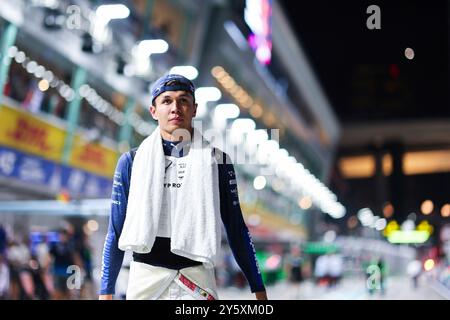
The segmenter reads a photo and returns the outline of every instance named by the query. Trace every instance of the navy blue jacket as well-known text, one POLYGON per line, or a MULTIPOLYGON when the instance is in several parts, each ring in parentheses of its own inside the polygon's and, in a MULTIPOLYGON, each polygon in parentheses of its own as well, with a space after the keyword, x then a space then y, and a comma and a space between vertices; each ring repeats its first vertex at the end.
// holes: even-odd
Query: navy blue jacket
MULTIPOLYGON (((230 247, 237 262, 247 279, 252 292, 263 291, 265 290, 261 275, 256 258, 254 248, 250 234, 243 218, 239 202, 235 173, 232 163, 224 160, 218 165, 219 179, 220 203, 221 218, 225 228, 230 247)), ((115 171, 112 192, 112 201, 108 232, 106 236, 103 252, 100 294, 114 294, 116 281, 122 265, 124 253, 118 247, 118 242, 125 219, 131 176, 131 172, 133 159, 131 153, 127 152, 121 155, 115 171)), ((170 239, 157 237, 150 253, 146 254, 133 254, 133 260, 177 270, 201 263, 173 254, 170 250, 170 239)), ((177 149, 176 143, 163 140, 164 154, 179 157, 183 157, 183 148, 177 149)), ((226 159, 226 153, 220 154, 226 159)))

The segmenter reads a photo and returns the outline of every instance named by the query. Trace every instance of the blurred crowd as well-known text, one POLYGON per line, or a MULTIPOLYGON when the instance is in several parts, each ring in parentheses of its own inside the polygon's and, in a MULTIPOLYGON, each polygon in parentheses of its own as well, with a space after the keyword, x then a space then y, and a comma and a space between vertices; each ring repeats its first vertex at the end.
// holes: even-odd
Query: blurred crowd
MULTIPOLYGON (((83 228, 79 230, 66 220, 58 230, 33 230, 25 232, 13 232, 11 225, 0 225, 0 299, 25 300, 96 299, 98 282, 93 275, 93 252, 88 235, 83 228)), ((446 259, 431 259, 429 255, 419 256, 400 268, 395 268, 395 261, 376 254, 359 255, 352 257, 339 250, 312 254, 304 251, 301 245, 296 244, 285 247, 273 246, 258 249, 256 253, 265 284, 269 287, 281 283, 286 284, 293 294, 292 298, 300 300, 303 296, 301 287, 312 286, 329 291, 342 286, 343 279, 348 278, 360 279, 365 285, 368 296, 385 296, 389 286, 388 280, 401 272, 411 280, 409 287, 412 291, 426 283, 437 282, 443 285, 450 293, 450 266, 446 259)), ((225 246, 222 250, 222 259, 216 270, 217 286, 224 288, 231 287, 247 290, 248 284, 229 247, 225 246)), ((128 272, 126 258, 117 283, 116 298, 121 299, 125 298, 128 272)))
POLYGON ((91 249, 86 232, 76 230, 72 225, 67 223, 59 229, 54 231, 41 232, 33 231, 28 234, 19 234, 12 232, 8 226, 0 225, 0 299, 25 300, 36 300, 87 299, 95 298, 95 290, 92 278, 92 264, 91 249))
MULTIPOLYGON (((319 253, 312 253, 304 252, 301 245, 291 245, 290 247, 276 250, 266 248, 263 254, 259 255, 260 268, 266 285, 271 286, 283 283, 286 284, 292 294, 292 298, 299 299, 303 297, 300 287, 307 288, 313 287, 322 288, 324 292, 338 289, 346 283, 345 279, 354 279, 356 283, 364 285, 360 289, 366 292, 367 297, 391 297, 396 294, 389 289, 391 280, 400 278, 411 281, 403 283, 408 290, 415 290, 425 285, 443 285, 450 294, 450 266, 446 258, 431 257, 429 251, 425 249, 422 254, 417 250, 417 258, 408 260, 401 257, 385 256, 379 253, 367 251, 363 254, 353 256, 339 250, 319 253)), ((246 282, 231 254, 225 254, 222 264, 217 273, 219 286, 224 287, 246 288, 246 282)))

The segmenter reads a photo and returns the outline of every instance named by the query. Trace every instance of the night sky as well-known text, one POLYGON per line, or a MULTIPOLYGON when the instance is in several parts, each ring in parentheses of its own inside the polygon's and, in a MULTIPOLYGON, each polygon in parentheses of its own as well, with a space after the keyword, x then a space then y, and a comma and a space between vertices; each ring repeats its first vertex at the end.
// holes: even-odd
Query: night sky
POLYGON ((281 0, 282 5, 327 94, 338 117, 342 122, 357 121, 374 121, 394 119, 416 119, 450 117, 450 111, 448 94, 449 84, 448 78, 449 66, 447 3, 440 0, 430 2, 413 0, 377 1, 342 1, 320 0, 304 2, 285 0, 281 0), (379 5, 381 12, 381 30, 369 30, 365 24, 371 14, 366 13, 367 7, 372 4, 379 5), (415 55, 413 60, 406 59, 404 51, 407 47, 413 48, 415 55))

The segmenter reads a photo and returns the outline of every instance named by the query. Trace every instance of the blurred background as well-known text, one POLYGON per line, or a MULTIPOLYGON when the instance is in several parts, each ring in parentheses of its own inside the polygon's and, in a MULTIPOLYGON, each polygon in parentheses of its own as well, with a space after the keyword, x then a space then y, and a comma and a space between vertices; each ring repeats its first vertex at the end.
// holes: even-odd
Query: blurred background
MULTIPOLYGON (((118 157, 141 142, 157 125, 148 112, 150 83, 169 71, 185 75, 196 84, 197 116, 205 129, 213 129, 225 137, 220 145, 225 151, 245 157, 235 165, 242 211, 254 241, 257 256, 270 299, 450 299, 450 205, 449 2, 408 0, 367 2, 363 0, 341 2, 320 0, 305 2, 282 0, 146 0, 113 1, 91 0, 0 0, 0 299, 95 299, 98 293, 102 250, 108 224, 112 178, 118 157)), ((215 271, 221 299, 249 299, 253 297, 224 237, 221 262, 215 271)), ((116 286, 116 299, 124 299, 131 256, 126 255, 116 286)))

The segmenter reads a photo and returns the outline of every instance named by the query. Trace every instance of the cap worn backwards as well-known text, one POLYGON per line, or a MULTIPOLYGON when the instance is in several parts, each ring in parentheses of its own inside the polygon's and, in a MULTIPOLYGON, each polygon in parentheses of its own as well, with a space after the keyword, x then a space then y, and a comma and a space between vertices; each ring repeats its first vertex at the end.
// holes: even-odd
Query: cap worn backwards
POLYGON ((157 80, 156 80, 151 89, 151 101, 153 105, 155 99, 161 94, 166 91, 185 91, 191 94, 195 99, 195 88, 193 84, 190 80, 183 76, 178 74, 170 74, 163 76, 157 80))

